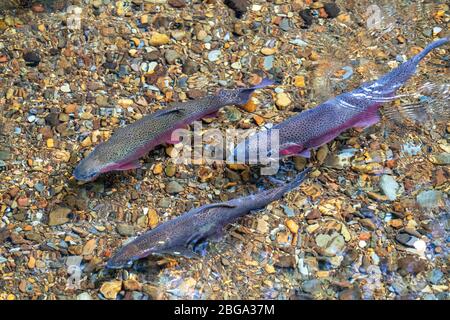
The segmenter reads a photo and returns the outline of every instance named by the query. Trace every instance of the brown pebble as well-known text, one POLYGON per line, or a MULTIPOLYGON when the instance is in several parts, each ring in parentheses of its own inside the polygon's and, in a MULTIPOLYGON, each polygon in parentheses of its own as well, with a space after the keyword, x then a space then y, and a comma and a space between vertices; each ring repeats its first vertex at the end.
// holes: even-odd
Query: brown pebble
POLYGON ((321 213, 318 209, 314 209, 312 210, 307 214, 305 218, 307 219, 305 220, 315 220, 320 218, 321 217, 321 213))
POLYGON ((390 221, 390 224, 392 227, 397 229, 402 227, 403 225, 403 220, 401 219, 394 219, 390 221))
POLYGON ((377 229, 376 228, 376 225, 374 223, 371 219, 365 218, 367 219, 362 219, 359 221, 361 225, 362 225, 368 229, 373 230, 377 229))
POLYGON ((129 279, 125 281, 124 280, 123 285, 125 290, 132 291, 139 291, 142 289, 142 285, 137 281, 133 279, 129 279))
POLYGON ((39 3, 34 3, 31 8, 32 11, 36 13, 41 13, 45 12, 45 8, 43 4, 39 3))
POLYGON ((412 256, 410 255, 405 257, 398 260, 398 268, 399 272, 403 275, 410 274, 416 275, 426 270, 426 265, 425 261, 424 261, 418 257, 412 256))
POLYGON ((289 255, 285 255, 280 257, 279 257, 278 261, 275 264, 276 267, 283 268, 294 268, 295 266, 295 259, 293 256, 289 255))
POLYGON ((360 300, 361 298, 361 293, 360 289, 356 287, 356 288, 347 289, 342 291, 339 295, 339 299, 342 300, 360 300))
POLYGON ((29 202, 29 199, 26 197, 20 197, 17 201, 18 206, 20 207, 24 207, 28 206, 29 202))
POLYGON ((168 2, 170 6, 174 7, 175 8, 182 8, 186 6, 186 2, 183 0, 169 0, 168 2))

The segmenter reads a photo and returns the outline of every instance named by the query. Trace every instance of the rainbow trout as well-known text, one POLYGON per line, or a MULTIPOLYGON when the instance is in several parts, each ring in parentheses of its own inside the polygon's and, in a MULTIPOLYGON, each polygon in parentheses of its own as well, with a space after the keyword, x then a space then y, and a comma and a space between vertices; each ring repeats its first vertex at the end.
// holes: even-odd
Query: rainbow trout
POLYGON ((305 111, 282 122, 268 130, 250 136, 237 145, 232 156, 245 160, 259 158, 265 154, 257 154, 262 150, 268 150, 267 157, 278 158, 276 152, 270 146, 260 146, 258 141, 264 141, 262 135, 279 134, 279 156, 299 155, 310 158, 310 149, 316 148, 332 140, 345 130, 354 127, 368 127, 380 121, 379 109, 385 102, 394 100, 396 91, 415 73, 418 63, 432 50, 448 42, 449 37, 438 40, 428 45, 423 51, 393 70, 375 81, 365 83, 355 90, 337 96, 312 109, 305 111))
POLYGON ((122 247, 107 263, 107 267, 114 269, 128 267, 132 265, 133 261, 149 256, 151 254, 159 255, 164 254, 181 255, 187 257, 195 256, 195 248, 209 239, 214 239, 218 240, 222 235, 224 227, 228 224, 247 214, 251 211, 261 209, 270 203, 281 198, 286 193, 300 185, 308 175, 310 168, 303 171, 291 182, 278 187, 245 197, 234 199, 226 202, 206 205, 191 210, 170 221, 160 224, 155 228, 139 236, 134 240, 122 247))
POLYGON ((166 109, 150 114, 127 126, 117 129, 109 140, 100 144, 84 159, 75 168, 73 175, 77 180, 86 181, 92 181, 102 173, 140 168, 139 159, 155 147, 163 143, 177 143, 178 141, 172 139, 172 132, 189 124, 196 120, 209 116, 213 116, 221 108, 228 105, 244 105, 249 99, 253 91, 274 84, 271 80, 265 79, 255 87, 231 90, 221 90, 218 94, 209 96, 196 100, 172 104, 166 109))

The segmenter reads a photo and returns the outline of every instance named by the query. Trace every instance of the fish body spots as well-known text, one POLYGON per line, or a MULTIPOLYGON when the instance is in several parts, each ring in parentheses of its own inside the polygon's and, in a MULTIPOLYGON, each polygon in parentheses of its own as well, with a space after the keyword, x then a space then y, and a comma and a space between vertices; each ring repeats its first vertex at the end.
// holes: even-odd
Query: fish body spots
POLYGON ((361 108, 342 107, 343 96, 341 99, 335 99, 328 102, 315 108, 300 114, 298 116, 276 126, 280 131, 281 141, 280 156, 299 155, 309 159, 310 156, 310 149, 317 148, 333 140, 343 132, 348 129, 354 127, 368 127, 380 121, 380 117, 378 113, 379 104, 374 104, 361 108), (283 149, 283 145, 288 147, 283 149))

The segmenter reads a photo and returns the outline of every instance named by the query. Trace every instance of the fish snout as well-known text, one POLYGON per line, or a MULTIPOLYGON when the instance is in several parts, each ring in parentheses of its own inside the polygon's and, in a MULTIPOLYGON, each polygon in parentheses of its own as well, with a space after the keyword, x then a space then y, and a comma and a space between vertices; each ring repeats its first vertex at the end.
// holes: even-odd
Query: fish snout
POLYGON ((98 170, 93 169, 89 169, 83 159, 74 170, 73 173, 72 173, 76 180, 83 181, 91 181, 95 179, 100 173, 98 170))

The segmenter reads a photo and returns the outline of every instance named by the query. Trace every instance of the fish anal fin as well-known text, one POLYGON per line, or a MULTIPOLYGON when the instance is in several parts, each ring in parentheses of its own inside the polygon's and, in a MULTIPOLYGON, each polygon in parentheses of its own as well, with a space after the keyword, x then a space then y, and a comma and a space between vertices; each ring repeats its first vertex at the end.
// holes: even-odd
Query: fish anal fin
POLYGON ((206 241, 207 238, 206 233, 205 233, 200 230, 200 231, 195 232, 186 240, 185 247, 186 248, 190 250, 194 250, 196 246, 197 246, 201 243, 206 241))
POLYGON ((170 135, 170 136, 167 140, 163 141, 168 144, 176 144, 180 142, 181 141, 180 136, 175 129, 170 135))
POLYGON ((423 122, 431 120, 440 121, 448 121, 450 118, 450 112, 446 104, 439 101, 433 101, 429 103, 425 102, 399 105, 400 106, 393 106, 387 107, 383 109, 383 114, 387 119, 392 121, 398 124, 404 124, 409 121, 418 122, 423 122))

